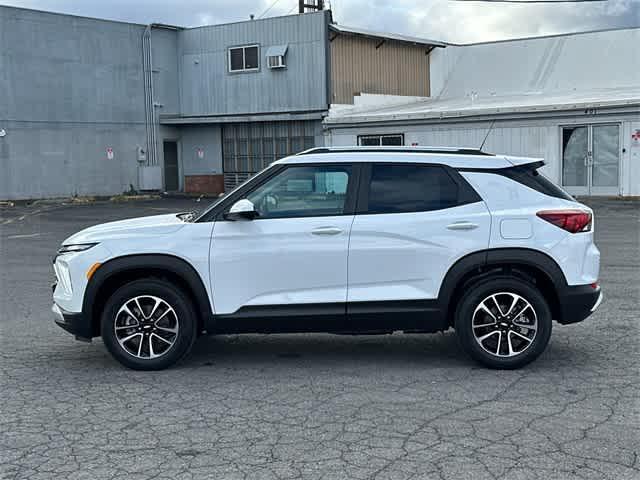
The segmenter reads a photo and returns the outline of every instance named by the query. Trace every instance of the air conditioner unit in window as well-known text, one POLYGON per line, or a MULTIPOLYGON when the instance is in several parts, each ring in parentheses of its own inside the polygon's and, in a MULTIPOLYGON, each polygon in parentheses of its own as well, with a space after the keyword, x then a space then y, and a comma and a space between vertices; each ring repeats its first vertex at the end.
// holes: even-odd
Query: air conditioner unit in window
POLYGON ((276 55, 272 56, 268 56, 268 67, 273 69, 278 68, 282 68, 286 67, 286 66, 283 55, 276 55))

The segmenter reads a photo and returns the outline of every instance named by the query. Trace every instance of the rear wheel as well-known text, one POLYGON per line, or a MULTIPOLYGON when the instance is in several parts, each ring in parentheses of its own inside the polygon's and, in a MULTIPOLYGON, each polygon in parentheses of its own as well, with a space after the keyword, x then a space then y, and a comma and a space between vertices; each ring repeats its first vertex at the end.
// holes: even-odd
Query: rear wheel
POLYGON ((127 284, 118 289, 107 302, 102 315, 101 327, 103 340, 110 353, 121 363, 129 368, 141 370, 157 370, 165 368, 177 362, 189 352, 196 337, 197 329, 197 322, 190 300, 181 290, 161 279, 140 279, 127 284))
POLYGON ((469 355, 477 361, 491 368, 511 369, 521 367, 529 363, 539 356, 547 346, 552 328, 552 321, 550 309, 546 300, 534 285, 515 277, 496 277, 472 286, 462 298, 455 313, 455 329, 460 342, 469 355))

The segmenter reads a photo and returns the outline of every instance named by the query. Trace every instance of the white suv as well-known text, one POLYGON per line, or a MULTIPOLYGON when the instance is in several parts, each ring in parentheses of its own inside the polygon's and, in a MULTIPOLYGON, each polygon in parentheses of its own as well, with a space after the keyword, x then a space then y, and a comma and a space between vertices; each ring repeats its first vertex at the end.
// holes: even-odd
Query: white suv
POLYGON ((553 320, 565 324, 581 321, 597 308, 602 298, 598 280, 600 254, 593 241, 593 213, 537 172, 542 160, 492 155, 477 150, 434 148, 317 148, 278 161, 199 214, 172 214, 126 220, 93 226, 66 239, 53 262, 57 277, 53 309, 57 323, 83 341, 101 335, 107 348, 120 363, 135 369, 162 369, 185 357, 199 334, 314 332, 350 333, 435 332, 454 327, 464 349, 476 360, 493 368, 517 368, 534 360, 548 344, 553 320))

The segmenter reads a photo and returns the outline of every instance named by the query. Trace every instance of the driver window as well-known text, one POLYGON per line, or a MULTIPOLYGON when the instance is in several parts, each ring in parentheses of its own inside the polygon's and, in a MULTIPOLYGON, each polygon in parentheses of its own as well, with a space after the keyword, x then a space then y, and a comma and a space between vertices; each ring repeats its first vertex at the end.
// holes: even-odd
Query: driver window
POLYGON ((282 218, 316 216, 333 215, 339 215, 343 213, 345 205, 348 182, 351 174, 351 168, 348 164, 344 166, 310 166, 290 167, 269 180, 246 197, 253 203, 258 214, 258 218, 282 218))

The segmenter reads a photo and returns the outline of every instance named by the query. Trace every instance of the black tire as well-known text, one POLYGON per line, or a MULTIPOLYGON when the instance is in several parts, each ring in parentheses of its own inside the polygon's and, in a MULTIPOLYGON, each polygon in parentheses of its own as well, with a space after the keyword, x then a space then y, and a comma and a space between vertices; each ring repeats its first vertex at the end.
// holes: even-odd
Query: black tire
MULTIPOLYGON (((148 278, 133 281, 122 286, 107 301, 101 317, 101 332, 104 344, 113 357, 126 367, 137 370, 161 370, 173 365, 179 361, 189 353, 197 336, 197 319, 192 303, 187 295, 181 289, 162 279, 148 278), (153 321, 169 308, 160 311, 148 319, 144 319, 144 315, 140 316, 135 303, 130 303, 135 298, 139 298, 143 309, 150 313, 152 307, 147 306, 157 298, 165 302, 172 310, 160 320, 153 321), (121 335, 121 340, 130 333, 135 334, 135 338, 123 344, 119 342, 117 335, 121 335), (168 322, 164 330, 176 329, 177 333, 168 333, 159 331, 161 326, 159 322, 168 322), (132 317, 122 313, 125 303, 136 316, 132 317), (137 354, 145 355, 145 349, 147 354, 151 351, 158 356, 154 358, 139 358, 137 354), (137 322, 130 330, 123 330, 123 317, 125 324, 137 322), (138 352, 135 351, 138 338, 144 343, 138 352), (158 334, 169 341, 160 341, 158 334), (169 348, 165 345, 173 341, 169 348), (155 334, 150 330, 154 330, 159 329, 155 334), (149 347, 149 343, 153 343, 150 348, 141 348, 149 347), (140 323, 135 317, 140 317, 140 323), (160 352, 153 352, 154 348, 160 352), (119 329, 116 334, 116 325, 119 329)), ((164 308, 164 303, 159 308, 164 308)))
POLYGON ((552 315, 548 304, 544 297, 533 284, 519 278, 508 276, 488 278, 467 286, 467 290, 458 304, 455 314, 455 330, 460 343, 465 351, 476 361, 488 367, 496 369, 516 369, 528 364, 537 358, 547 346, 552 328, 552 315), (516 311, 528 302, 533 310, 527 309, 522 316, 515 315, 503 316, 509 309, 509 302, 519 296, 524 300, 515 304, 514 311, 516 311), (480 306, 484 299, 493 304, 495 298, 498 304, 505 303, 500 311, 494 308, 492 316, 480 306), (532 339, 529 343, 517 336, 513 331, 532 339), (521 345, 522 350, 512 346, 521 345), (497 352, 489 353, 489 348, 492 352, 495 347, 497 352), (495 325, 487 325, 495 320, 495 325), (480 342, 483 336, 489 337, 480 342), (490 296, 500 294, 495 297, 490 296))

